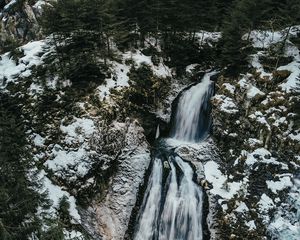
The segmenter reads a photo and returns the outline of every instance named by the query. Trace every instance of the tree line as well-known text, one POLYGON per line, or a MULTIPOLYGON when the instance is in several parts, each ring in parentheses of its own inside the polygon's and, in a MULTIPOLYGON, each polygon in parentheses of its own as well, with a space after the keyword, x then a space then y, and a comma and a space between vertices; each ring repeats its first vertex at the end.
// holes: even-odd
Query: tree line
POLYGON ((124 50, 143 46, 148 37, 156 38, 156 42, 162 46, 163 53, 166 58, 171 57, 171 65, 180 68, 196 61, 209 59, 214 55, 214 60, 220 67, 229 66, 237 68, 244 65, 249 49, 249 39, 242 38, 245 34, 249 34, 253 29, 267 29, 276 30, 286 28, 290 28, 294 25, 299 23, 300 2, 296 0, 216 0, 209 1, 201 0, 75 0, 59 0, 53 2, 44 9, 44 15, 42 19, 42 25, 46 34, 53 34, 53 39, 57 52, 61 71, 64 77, 76 80, 84 78, 88 80, 103 79, 107 60, 114 57, 113 44, 117 44, 119 50, 124 50), (218 44, 214 53, 204 51, 205 46, 201 46, 195 36, 201 30, 222 32, 222 38, 218 44), (181 56, 182 52, 189 52, 185 56, 181 56), (176 58, 182 59, 181 64, 176 58), (99 59, 103 60, 101 66, 99 59))

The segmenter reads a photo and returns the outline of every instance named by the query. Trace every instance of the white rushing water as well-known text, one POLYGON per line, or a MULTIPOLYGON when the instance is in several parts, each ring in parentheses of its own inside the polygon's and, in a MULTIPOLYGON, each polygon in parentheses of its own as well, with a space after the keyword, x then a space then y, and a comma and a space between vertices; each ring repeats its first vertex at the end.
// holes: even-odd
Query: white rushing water
POLYGON ((139 223, 134 238, 136 240, 150 240, 154 239, 163 240, 202 240, 202 191, 200 187, 193 182, 193 171, 190 165, 178 157, 175 157, 170 164, 171 170, 167 179, 166 186, 162 186, 163 167, 161 159, 155 159, 151 176, 142 207, 142 213, 139 219, 139 223), (164 202, 162 204, 162 197, 163 189, 166 189, 165 198, 164 202), (176 174, 178 170, 180 170, 180 174, 176 174))
MULTIPOLYGON (((193 180, 194 172, 190 164, 184 161, 174 153, 170 153, 167 149, 161 148, 154 161, 152 170, 138 218, 138 223, 135 230, 134 237, 135 240, 203 240, 202 221, 202 208, 203 204, 202 199, 202 189, 193 180), (170 169, 166 169, 166 165, 170 165, 170 169), (162 164, 163 161, 168 162, 168 164, 162 164)), ((201 82, 183 93, 179 100, 177 110, 173 134, 175 139, 193 142, 198 142, 207 134, 210 126, 209 105, 209 101, 212 94, 210 76, 213 74, 206 74, 201 82)))
POLYGON ((150 178, 144 199, 143 205, 143 212, 140 218, 137 233, 135 239, 145 240, 149 239, 153 239, 155 232, 159 214, 162 189, 162 173, 163 169, 161 160, 156 158, 153 165, 153 169, 150 178))
POLYGON ((193 177, 193 171, 189 164, 185 162, 180 158, 176 156, 175 162, 182 172, 182 176, 178 182, 177 178, 176 169, 172 162, 171 165, 170 181, 166 199, 160 221, 159 239, 171 239, 198 240, 202 240, 202 192, 198 185, 197 185, 192 181, 193 177))
POLYGON ((211 86, 210 76, 214 74, 214 72, 205 75, 200 83, 192 87, 183 93, 179 100, 175 117, 175 123, 173 127, 172 133, 174 138, 191 142, 197 142, 206 135, 210 124, 210 117, 208 113, 210 105, 209 101, 213 93, 213 89, 211 86))

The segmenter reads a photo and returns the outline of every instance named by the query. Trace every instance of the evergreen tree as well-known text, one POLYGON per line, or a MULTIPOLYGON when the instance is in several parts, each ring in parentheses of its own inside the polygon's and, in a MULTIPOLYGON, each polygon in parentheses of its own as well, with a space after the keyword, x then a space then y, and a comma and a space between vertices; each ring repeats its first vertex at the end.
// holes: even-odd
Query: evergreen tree
POLYGON ((221 50, 221 59, 222 64, 229 67, 232 73, 240 71, 240 68, 246 65, 247 61, 246 62, 248 47, 250 46, 249 41, 248 43, 251 31, 257 28, 262 25, 265 21, 265 13, 270 10, 266 7, 270 4, 268 0, 239 0, 235 2, 234 7, 231 9, 230 14, 223 25, 222 34, 222 38, 220 42, 221 50))
POLYGON ((41 206, 44 196, 35 191, 38 186, 28 179, 28 173, 32 167, 26 146, 26 138, 19 107, 14 103, 10 97, 2 93, 0 96, 0 238, 4 240, 17 239, 28 239, 31 234, 38 231, 40 226, 38 218, 36 216, 37 207, 41 206))
POLYGON ((240 66, 244 66, 246 63, 246 56, 243 51, 243 49, 246 45, 245 41, 242 40, 244 32, 245 34, 245 30, 240 23, 240 18, 243 18, 242 13, 237 5, 231 12, 223 26, 222 33, 222 38, 219 44, 221 49, 220 59, 221 65, 229 67, 230 72, 235 73, 239 71, 240 66))
POLYGON ((102 0, 58 0, 57 2, 53 2, 52 6, 45 7, 42 25, 45 33, 52 34, 53 45, 55 46, 57 56, 59 60, 59 70, 63 77, 69 79, 76 84, 83 84, 90 81, 98 81, 101 83, 105 76, 103 73, 106 67, 106 60, 111 56, 110 44, 109 40, 112 34, 112 28, 113 18, 108 9, 106 1, 102 0), (103 65, 98 59, 104 59, 103 65))

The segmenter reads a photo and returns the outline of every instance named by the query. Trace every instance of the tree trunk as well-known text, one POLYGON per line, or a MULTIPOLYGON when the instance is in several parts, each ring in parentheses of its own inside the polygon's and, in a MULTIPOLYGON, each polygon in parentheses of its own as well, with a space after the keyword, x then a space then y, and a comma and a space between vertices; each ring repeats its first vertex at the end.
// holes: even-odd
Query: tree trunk
POLYGON ((292 25, 290 25, 284 39, 282 43, 282 45, 280 49, 281 53, 283 52, 286 44, 286 42, 288 39, 290 31, 292 27, 292 25))
POLYGON ((64 54, 63 53, 59 51, 58 45, 58 41, 55 36, 55 34, 53 34, 53 39, 56 52, 58 54, 59 62, 58 60, 60 71, 64 80, 66 80, 66 72, 65 74, 63 63, 62 63, 64 58, 64 54))

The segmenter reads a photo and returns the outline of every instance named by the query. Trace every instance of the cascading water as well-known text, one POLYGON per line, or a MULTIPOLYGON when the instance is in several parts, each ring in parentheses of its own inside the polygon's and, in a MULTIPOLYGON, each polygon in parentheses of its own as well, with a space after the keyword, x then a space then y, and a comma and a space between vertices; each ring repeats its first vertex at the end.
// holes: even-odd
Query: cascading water
POLYGON ((150 177, 150 181, 147 188, 146 193, 143 204, 142 213, 140 219, 137 233, 135 239, 152 239, 155 233, 156 227, 156 223, 158 222, 159 212, 160 210, 158 206, 160 205, 162 190, 162 179, 163 171, 162 164, 161 160, 156 158, 154 161, 153 170, 150 177))
POLYGON ((213 89, 211 85, 210 77, 212 73, 205 75, 202 81, 198 84, 185 91, 179 100, 175 117, 175 123, 172 130, 172 135, 175 139, 184 140, 190 142, 197 142, 208 134, 209 127, 211 123, 211 119, 209 115, 210 108, 210 104, 209 100, 213 93, 213 89))
MULTIPOLYGON (((172 152, 164 146, 160 146, 154 160, 153 166, 144 198, 137 220, 134 236, 135 240, 203 240, 202 223, 202 190, 193 180, 194 173, 192 167, 186 162, 182 160, 179 156, 172 152)), ((209 100, 213 92, 211 84, 210 77, 213 73, 204 75, 202 82, 185 91, 182 95, 179 100, 175 117, 175 124, 172 130, 172 135, 174 139, 192 142, 198 142, 208 134, 211 120, 209 114, 210 109, 209 100)))

